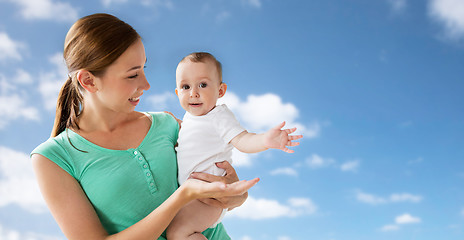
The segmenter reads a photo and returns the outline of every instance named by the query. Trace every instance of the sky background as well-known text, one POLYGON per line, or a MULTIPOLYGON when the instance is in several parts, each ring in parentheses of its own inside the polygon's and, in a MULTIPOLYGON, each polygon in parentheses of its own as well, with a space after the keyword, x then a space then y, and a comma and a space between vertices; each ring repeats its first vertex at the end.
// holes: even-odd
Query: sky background
POLYGON ((50 214, 38 190, 29 159, 31 150, 49 137, 52 127, 57 93, 68 75, 62 59, 63 42, 69 28, 79 17, 98 12, 111 13, 132 25, 142 35, 148 59, 146 72, 151 88, 142 98, 137 111, 170 111, 180 118, 184 115, 174 94, 176 65, 182 57, 193 51, 210 51, 223 63, 224 79, 229 90, 223 99, 250 132, 262 132, 284 120, 305 136, 293 155, 275 150, 249 155, 234 152, 235 166, 241 179, 261 178, 261 182, 250 190, 247 202, 241 207, 229 213, 223 221, 231 237, 240 240, 380 240, 384 239, 407 240, 464 240, 464 0, 290 0, 286 1, 268 0, 104 0, 86 1, 54 0, 0 0, 0 240, 52 240, 65 239, 50 214))

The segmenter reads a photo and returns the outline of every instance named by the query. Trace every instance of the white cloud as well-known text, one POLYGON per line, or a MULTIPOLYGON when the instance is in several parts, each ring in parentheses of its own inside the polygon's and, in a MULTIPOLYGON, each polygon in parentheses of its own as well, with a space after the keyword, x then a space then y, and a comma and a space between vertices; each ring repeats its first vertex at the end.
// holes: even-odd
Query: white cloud
POLYGON ((23 17, 28 20, 51 20, 60 21, 71 22, 75 21, 78 17, 78 13, 76 7, 71 6, 69 3, 65 2, 49 0, 9 0, 12 2, 20 6, 20 12, 23 17))
POLYGON ((156 109, 163 110, 169 109, 170 106, 179 105, 180 105, 178 99, 178 98, 174 92, 170 92, 166 91, 165 93, 159 94, 151 95, 147 97, 147 101, 149 101, 156 109))
POLYGON ((232 155, 233 163, 234 167, 249 167, 253 165, 252 160, 257 154, 250 154, 241 152, 235 148, 234 147, 232 151, 232 155))
MULTIPOLYGON (((158 10, 158 8, 163 7, 169 9, 174 9, 174 4, 172 0, 139 0, 140 4, 144 6, 155 6, 158 10)), ((130 1, 128 0, 101 0, 102 4, 106 7, 110 7, 113 5, 120 4, 124 4, 130 1)))
POLYGON ((39 112, 37 108, 27 106, 25 101, 23 97, 17 94, 7 95, 9 96, 0 95, 0 129, 5 128, 11 121, 24 118, 24 119, 36 121, 39 120, 39 112))
POLYGON ((30 159, 28 155, 0 145, 0 177, 0 197, 0 207, 4 207, 10 204, 15 204, 28 211, 35 213, 40 213, 45 212, 47 208, 37 185, 31 164, 30 159))
POLYGON ((248 6, 250 6, 256 8, 261 8, 261 4, 262 5, 260 0, 242 0, 242 3, 248 6))
POLYGON ((356 172, 360 164, 360 161, 358 160, 353 160, 355 161, 350 161, 343 163, 340 167, 341 170, 343 171, 347 171, 356 172))
POLYGON ((27 105, 28 93, 21 89, 18 85, 30 84, 31 78, 29 74, 22 69, 18 69, 15 77, 6 77, 0 74, 0 129, 2 129, 9 125, 9 123, 15 120, 20 119, 30 120, 35 121, 39 120, 39 111, 35 108, 27 105))
POLYGON ((370 194, 359 191, 356 195, 356 199, 361 202, 366 203, 373 205, 375 205, 382 204, 387 202, 387 200, 383 198, 370 194))
POLYGON ((392 194, 390 197, 390 201, 393 202, 408 202, 417 203, 421 201, 422 200, 422 196, 409 194, 410 193, 403 193, 399 194, 392 194))
POLYGON ((395 218, 395 224, 389 224, 384 226, 379 230, 386 232, 396 231, 400 229, 400 225, 410 224, 419 223, 421 222, 421 219, 418 217, 411 216, 409 213, 405 213, 395 218))
POLYGON ((102 4, 106 7, 110 7, 108 6, 115 4, 120 4, 125 3, 129 0, 102 0, 102 4))
POLYGON ((284 167, 286 168, 279 168, 274 170, 269 173, 272 175, 283 175, 294 176, 298 176, 298 172, 294 169, 289 167, 284 167))
POLYGON ((401 122, 401 123, 397 125, 401 128, 406 128, 410 127, 414 125, 414 122, 410 120, 408 121, 401 122))
POLYGON ((63 239, 55 236, 51 236, 37 233, 27 232, 25 233, 14 230, 8 229, 0 225, 0 239, 5 240, 61 240, 63 239))
POLYGON ((39 75, 39 91, 41 95, 44 102, 44 107, 50 111, 54 111, 56 107, 56 103, 60 89, 66 80, 68 71, 63 58, 62 53, 57 53, 49 58, 49 62, 52 64, 53 68, 39 75))
POLYGON ((444 29, 444 35, 447 39, 454 40, 464 39, 464 1, 460 0, 429 0, 429 16, 434 20, 443 25, 444 29))
POLYGON ((322 157, 316 154, 312 154, 311 156, 306 158, 305 163, 308 166, 312 169, 315 169, 329 167, 333 167, 345 172, 351 171, 352 172, 356 172, 359 167, 361 161, 357 160, 349 161, 342 164, 341 165, 337 163, 334 159, 322 157))
POLYGON ((230 212, 225 216, 230 217, 235 217, 239 218, 257 220, 277 218, 292 217, 296 217, 304 215, 309 215, 314 214, 317 210, 317 206, 313 203, 311 199, 307 198, 290 198, 285 205, 275 200, 261 198, 260 200, 250 196, 244 204, 239 208, 237 208, 230 212))
POLYGON ((158 8, 163 7, 169 9, 174 9, 174 4, 172 0, 141 0, 141 4, 147 6, 154 6, 158 8))
POLYGON ((253 239, 249 236, 244 236, 240 239, 243 240, 251 240, 253 239))
POLYGON ((392 231, 396 231, 399 230, 399 226, 394 224, 389 224, 391 225, 386 225, 381 228, 381 231, 388 232, 392 231))
POLYGON ((306 163, 309 167, 314 169, 317 168, 327 167, 335 164, 335 160, 328 158, 323 158, 320 156, 316 154, 312 154, 310 157, 306 158, 306 163))
POLYGON ((421 221, 421 219, 417 217, 414 217, 407 213, 404 214, 399 216, 398 215, 395 219, 395 222, 398 224, 405 224, 420 223, 421 221))
POLYGON ((423 197, 419 195, 415 195, 408 193, 394 193, 392 194, 388 197, 381 197, 371 194, 360 191, 357 191, 356 195, 356 199, 361 202, 373 205, 385 204, 390 203, 396 203, 403 202, 418 203, 422 201, 423 197))
POLYGON ((419 157, 416 159, 408 161, 408 164, 417 164, 423 162, 424 159, 421 157, 419 157))
POLYGON ((4 32, 0 32, 0 61, 15 60, 22 60, 22 56, 20 52, 21 51, 25 48, 25 44, 21 42, 11 39, 8 34, 4 32))
POLYGON ((223 98, 219 99, 218 104, 225 103, 234 112, 241 123, 251 132, 264 132, 285 120, 287 128, 297 127, 297 133, 303 134, 303 138, 313 138, 318 136, 320 132, 320 124, 316 122, 309 124, 304 124, 297 121, 299 114, 299 110, 291 103, 284 103, 278 95, 271 93, 260 95, 249 95, 245 101, 243 101, 236 95, 232 92, 228 92, 223 98))
POLYGON ((227 11, 224 11, 220 12, 220 13, 216 15, 216 20, 219 24, 220 23, 226 20, 231 17, 231 13, 227 11))
POLYGON ((406 8, 407 4, 406 0, 387 0, 387 1, 390 5, 393 12, 396 13, 402 12, 406 8))
POLYGON ((24 70, 22 69, 17 69, 16 71, 15 78, 14 76, 13 81, 19 84, 29 84, 33 83, 33 80, 30 74, 24 70))

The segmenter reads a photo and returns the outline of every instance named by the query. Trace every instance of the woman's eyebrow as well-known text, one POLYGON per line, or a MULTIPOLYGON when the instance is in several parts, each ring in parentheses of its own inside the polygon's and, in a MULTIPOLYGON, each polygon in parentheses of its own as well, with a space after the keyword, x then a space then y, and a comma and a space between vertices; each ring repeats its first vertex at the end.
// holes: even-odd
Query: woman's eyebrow
MULTIPOLYGON (((139 69, 142 67, 140 66, 135 66, 126 71, 128 72, 134 70, 139 69)), ((146 57, 145 64, 147 62, 147 58, 146 57)))

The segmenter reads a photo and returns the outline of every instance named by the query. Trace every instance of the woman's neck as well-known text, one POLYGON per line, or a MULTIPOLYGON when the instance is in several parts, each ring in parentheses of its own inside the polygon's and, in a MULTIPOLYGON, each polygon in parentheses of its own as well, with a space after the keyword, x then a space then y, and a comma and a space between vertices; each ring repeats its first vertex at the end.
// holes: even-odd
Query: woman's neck
POLYGON ((116 112, 108 110, 97 109, 93 108, 84 108, 78 120, 80 131, 89 132, 99 131, 106 132, 112 132, 117 130, 121 126, 134 119, 137 112, 126 113, 116 112))

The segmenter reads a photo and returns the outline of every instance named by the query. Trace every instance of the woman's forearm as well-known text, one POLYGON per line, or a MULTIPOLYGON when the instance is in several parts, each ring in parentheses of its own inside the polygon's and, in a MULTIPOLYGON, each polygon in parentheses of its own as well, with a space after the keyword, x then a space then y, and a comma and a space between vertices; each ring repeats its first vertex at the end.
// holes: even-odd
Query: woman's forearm
POLYGON ((157 239, 164 231, 170 223, 180 209, 191 200, 185 193, 184 188, 179 188, 163 203, 154 210, 148 215, 144 218, 135 224, 128 228, 116 234, 107 237, 106 240, 124 240, 131 239, 142 240, 146 239, 149 240, 157 239))

